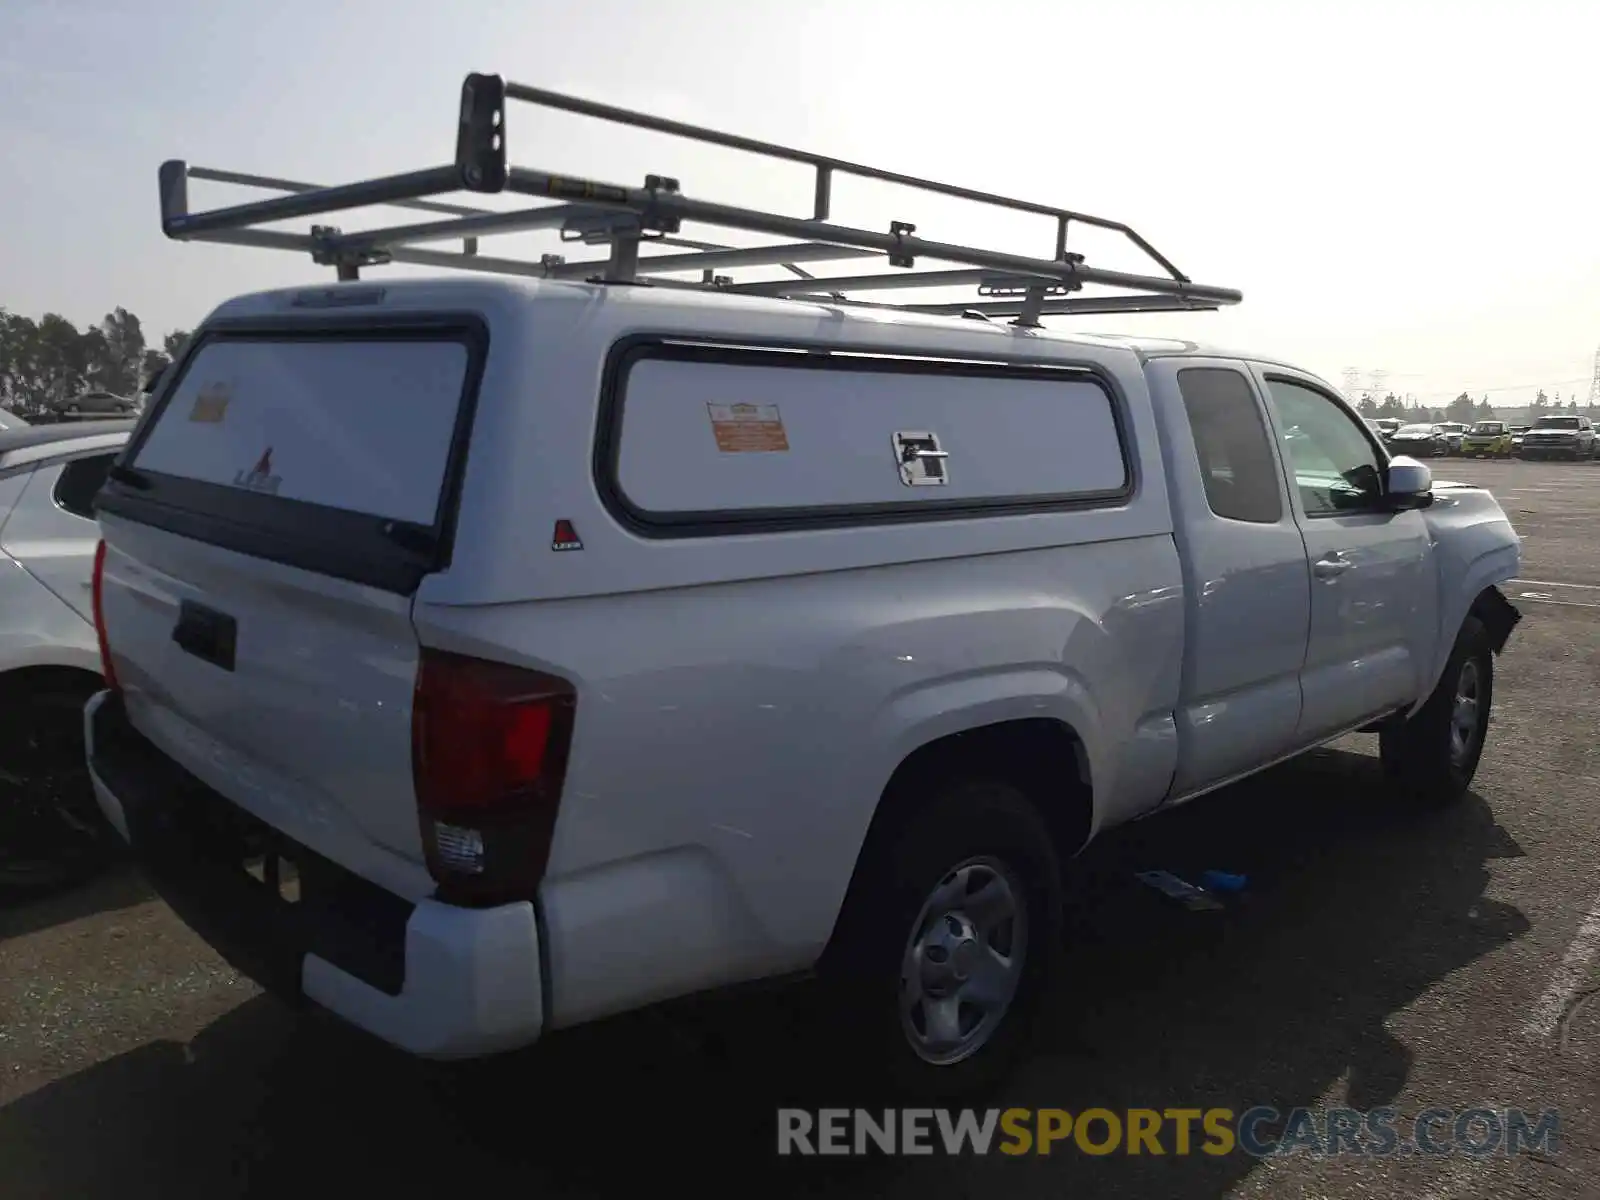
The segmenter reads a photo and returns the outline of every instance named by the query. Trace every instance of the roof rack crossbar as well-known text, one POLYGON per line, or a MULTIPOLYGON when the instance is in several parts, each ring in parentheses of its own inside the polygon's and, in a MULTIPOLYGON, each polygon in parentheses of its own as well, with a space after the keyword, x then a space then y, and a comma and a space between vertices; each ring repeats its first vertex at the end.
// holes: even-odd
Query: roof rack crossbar
MULTIPOLYGON (((487 256, 471 253, 436 251, 408 248, 397 248, 389 253, 391 261, 438 269, 464 270, 492 274, 544 278, 547 269, 540 262, 487 256)), ((219 231, 195 236, 192 240, 257 248, 303 252, 316 256, 325 252, 325 241, 313 235, 269 230, 241 229, 219 231)))
MULTIPOLYGON (((1041 315, 1078 315, 1138 312, 1145 313, 1162 312, 1217 311, 1221 306, 1214 302, 1167 295, 1100 295, 1102 296, 1044 298, 1041 307, 1041 315)), ((993 317, 1016 317, 1025 310, 1025 304, 1018 300, 961 302, 934 304, 903 304, 890 307, 931 315, 959 315, 977 313, 993 317)))
MULTIPOLYGON (((843 247, 822 243, 796 243, 765 247, 718 249, 679 255, 640 256, 637 268, 642 275, 676 271, 780 265, 789 266, 800 263, 877 257, 876 251, 854 247, 843 247)), ((552 268, 549 273, 552 278, 586 278, 604 267, 606 261, 596 259, 569 263, 552 268)))
POLYGON ((386 248, 409 243, 452 240, 483 235, 522 232, 559 226, 593 214, 594 210, 583 205, 544 205, 511 213, 487 213, 447 220, 381 228, 341 235, 341 242, 353 246, 386 248))
MULTIPOLYGON (((187 177, 206 181, 294 193, 307 193, 325 191, 327 186, 266 176, 194 166, 188 166, 187 177)), ((387 202, 389 206, 417 211, 467 217, 489 214, 494 210, 433 201, 400 199, 387 202)))
POLYGON ((701 271, 699 286, 752 295, 811 297, 852 304, 845 292, 977 285, 984 302, 871 304, 928 313, 1015 316, 1018 324, 1035 324, 1040 315, 1078 312, 1191 311, 1238 303, 1239 291, 1194 283, 1128 225, 1106 218, 898 173, 475 74, 463 82, 454 163, 331 187, 189 165, 176 159, 162 165, 159 178, 163 231, 171 238, 303 251, 352 280, 363 266, 394 262, 537 277, 684 282, 653 278, 674 271, 701 271), (808 166, 815 172, 811 216, 803 218, 690 198, 673 178, 649 175, 640 188, 510 166, 506 156, 506 100, 513 100, 808 166), (832 183, 841 174, 1055 219, 1054 255, 1048 259, 918 237, 914 224, 894 221, 887 231, 865 230, 831 222, 832 183), (571 263, 549 253, 537 261, 479 255, 479 236, 558 228, 563 240, 608 247, 608 257, 571 263), (1162 273, 1140 274, 1092 267, 1066 245, 1072 222, 1119 233, 1148 257, 1162 273), (396 206, 449 218, 345 233, 334 226, 314 226, 309 235, 257 229, 262 224, 383 205, 396 206), (190 178, 278 190, 286 195, 197 213, 188 208, 190 178), (728 246, 681 237, 685 221, 787 240, 774 246, 728 246), (546 202, 516 211, 498 211, 439 201, 432 197, 462 191, 484 193, 508 192, 546 202), (882 257, 892 271, 814 279, 795 264, 882 257), (735 284, 715 269, 779 265, 796 278, 735 284), (1067 297, 1087 284, 1136 293, 1117 297, 1067 297), (421 249, 416 243, 461 239, 461 254, 421 249), (689 253, 643 255, 640 248, 656 244, 688 249, 689 253), (957 269, 915 270, 923 257, 957 269))
POLYGON ((1002 274, 979 268, 963 268, 941 271, 886 272, 835 277, 822 277, 806 280, 778 280, 728 286, 724 290, 738 294, 790 297, 798 293, 819 291, 834 292, 894 290, 916 287, 947 287, 977 285, 983 288, 1000 286, 1021 291, 1031 285, 1057 289, 1071 287, 1057 280, 1014 274, 1002 274))
POLYGON ((200 213, 187 212, 186 195, 181 209, 172 204, 176 186, 186 192, 187 165, 169 162, 162 167, 163 224, 168 236, 178 238, 216 231, 426 197, 461 189, 461 174, 453 164, 321 189, 314 192, 302 192, 200 213))

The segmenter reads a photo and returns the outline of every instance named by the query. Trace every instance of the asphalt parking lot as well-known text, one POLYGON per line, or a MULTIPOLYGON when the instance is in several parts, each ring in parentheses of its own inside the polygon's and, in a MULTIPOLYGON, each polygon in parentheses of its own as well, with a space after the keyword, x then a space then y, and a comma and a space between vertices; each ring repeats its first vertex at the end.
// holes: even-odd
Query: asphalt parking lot
POLYGON ((225 967, 125 871, 70 893, 0 909, 0 1187, 7 1199, 81 1200, 284 1195, 346 1184, 371 1192, 592 1196, 684 1181, 707 1193, 732 1184, 761 1195, 1065 1197, 1583 1197, 1600 1190, 1600 999, 1600 811, 1600 464, 1435 462, 1435 475, 1490 485, 1526 540, 1524 579, 1505 589, 1526 617, 1497 668, 1494 726, 1472 796, 1445 814, 1413 814, 1388 801, 1376 769, 1374 739, 1359 737, 1108 840, 1077 864, 1072 964, 1039 1055, 996 1099, 997 1107, 1395 1107, 1403 1124, 1430 1107, 1560 1110, 1556 1147, 1511 1157, 1091 1157, 1064 1148, 1049 1157, 799 1161, 774 1158, 774 1107, 822 1087, 806 1070, 804 1007, 770 998, 703 1001, 577 1030, 527 1057, 474 1073, 424 1070, 341 1030, 294 1017, 225 967), (1151 866, 1186 874, 1213 867, 1249 875, 1250 894, 1223 913, 1188 913, 1140 887, 1130 873, 1151 866))

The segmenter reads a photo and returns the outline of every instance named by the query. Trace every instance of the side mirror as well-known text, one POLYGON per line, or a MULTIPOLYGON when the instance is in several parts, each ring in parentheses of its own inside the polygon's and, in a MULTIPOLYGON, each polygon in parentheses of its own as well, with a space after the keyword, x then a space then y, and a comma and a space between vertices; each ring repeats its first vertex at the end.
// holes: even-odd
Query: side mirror
POLYGON ((1385 497, 1389 507, 1396 511, 1402 511, 1426 508, 1433 503, 1431 471, 1426 465, 1408 456, 1398 456, 1390 460, 1386 470, 1385 497))

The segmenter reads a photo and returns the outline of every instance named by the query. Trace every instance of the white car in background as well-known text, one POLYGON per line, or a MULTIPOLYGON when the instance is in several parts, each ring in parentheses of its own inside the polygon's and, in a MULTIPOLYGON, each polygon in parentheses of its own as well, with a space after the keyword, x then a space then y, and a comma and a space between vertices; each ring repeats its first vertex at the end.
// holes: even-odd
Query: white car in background
POLYGON ((53 884, 85 872, 110 849, 83 763, 82 708, 88 697, 102 686, 98 645, 93 626, 91 579, 98 530, 91 503, 135 424, 128 419, 39 426, 0 424, 0 715, 0 887, 53 884))

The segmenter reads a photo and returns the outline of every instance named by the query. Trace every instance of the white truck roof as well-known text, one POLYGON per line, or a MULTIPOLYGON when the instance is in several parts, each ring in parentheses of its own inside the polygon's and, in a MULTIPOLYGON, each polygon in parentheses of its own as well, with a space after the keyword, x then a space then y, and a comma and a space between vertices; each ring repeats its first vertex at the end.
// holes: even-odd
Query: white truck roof
MULTIPOLYGON (((712 290, 612 286, 607 284, 478 276, 444 276, 420 279, 387 279, 368 290, 370 302, 392 309, 437 311, 454 306, 504 308, 550 303, 602 305, 608 321, 623 327, 630 322, 659 322, 664 312, 678 313, 674 321, 752 330, 774 320, 785 325, 790 336, 796 324, 810 323, 829 330, 826 340, 847 341, 870 333, 887 343, 903 343, 923 349, 941 345, 981 354, 987 346, 1014 358, 1020 355, 1077 360, 1107 354, 1141 358, 1192 356, 1247 360, 1304 369, 1259 353, 1180 338, 1022 326, 1003 321, 959 317, 894 307, 844 306, 806 299, 778 299, 712 290)), ((358 308, 352 289, 311 286, 265 290, 233 297, 211 312, 206 322, 241 320, 301 312, 337 297, 340 309, 358 308)))

